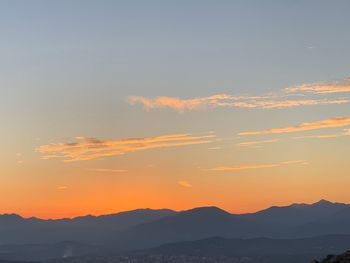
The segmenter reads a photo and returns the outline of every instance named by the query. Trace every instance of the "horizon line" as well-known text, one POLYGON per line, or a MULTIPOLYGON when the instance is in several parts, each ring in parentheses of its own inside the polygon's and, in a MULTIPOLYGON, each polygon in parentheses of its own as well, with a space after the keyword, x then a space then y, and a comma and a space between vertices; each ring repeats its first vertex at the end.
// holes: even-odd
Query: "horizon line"
POLYGON ((178 213, 189 211, 196 209, 205 208, 216 208, 233 215, 239 215, 252 214, 260 212, 271 208, 278 207, 287 207, 295 205, 314 205, 322 202, 326 203, 337 204, 341 204, 350 205, 350 203, 339 202, 335 201, 330 201, 326 199, 322 198, 310 203, 291 203, 287 205, 272 205, 261 209, 248 212, 237 213, 231 212, 218 206, 213 205, 209 205, 199 206, 181 210, 177 210, 169 208, 163 207, 165 208, 156 208, 146 207, 120 211, 103 214, 87 214, 69 217, 59 217, 55 218, 51 217, 46 218, 42 217, 30 216, 27 217, 22 215, 19 213, 0 213, 0 217, 3 216, 16 216, 26 220, 31 219, 43 220, 48 221, 53 220, 51 221, 62 220, 72 220, 81 218, 86 217, 95 217, 95 218, 99 217, 115 215, 131 212, 145 210, 159 211, 163 210, 167 210, 172 211, 178 213))

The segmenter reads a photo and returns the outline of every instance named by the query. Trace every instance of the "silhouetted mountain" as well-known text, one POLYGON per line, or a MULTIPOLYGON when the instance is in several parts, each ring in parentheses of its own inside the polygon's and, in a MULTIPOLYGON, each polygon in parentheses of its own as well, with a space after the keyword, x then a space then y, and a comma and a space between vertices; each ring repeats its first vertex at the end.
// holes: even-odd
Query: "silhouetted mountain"
POLYGON ((320 201, 310 205, 306 204, 293 204, 289 206, 278 207, 276 206, 258 212, 245 215, 247 218, 282 224, 297 225, 302 224, 306 224, 327 217, 334 215, 336 213, 341 211, 346 208, 350 208, 350 205, 341 203, 334 203, 324 200, 320 200, 320 201))
POLYGON ((122 250, 134 249, 153 246, 171 242, 188 241, 216 236, 231 238, 249 238, 260 237, 283 238, 293 238, 332 234, 350 234, 350 220, 348 220, 350 206, 346 204, 334 203, 324 200, 318 202, 310 205, 302 204, 295 204, 283 207, 274 207, 255 213, 239 215, 234 215, 215 207, 209 207, 197 208, 181 212, 173 216, 167 217, 133 227, 116 235, 112 240, 115 249, 122 250), (323 220, 327 220, 327 224, 323 223, 323 220))
POLYGON ((186 241, 191 241, 208 238, 215 236, 226 238, 255 238, 259 237, 274 238, 300 238, 332 234, 350 234, 350 206, 346 204, 334 203, 325 200, 312 204, 295 204, 283 207, 274 207, 254 213, 246 214, 231 214, 217 207, 201 207, 179 212, 165 209, 161 210, 144 209, 103 216, 87 216, 70 219, 46 220, 35 218, 26 219, 16 215, 0 215, 0 244, 53 244, 67 240, 75 242, 88 244, 94 248, 98 246, 116 252, 154 247, 167 243, 186 241))
POLYGON ((136 226, 118 234, 110 241, 117 250, 127 250, 158 245, 165 243, 172 242, 201 239, 214 236, 229 237, 257 237, 275 233, 278 227, 274 224, 250 220, 239 215, 234 215, 227 212, 216 207, 202 207, 180 212, 175 215, 136 226))
POLYGON ((113 231, 122 231, 134 226, 140 224, 176 214, 176 212, 168 209, 157 210, 145 209, 140 209, 131 211, 108 215, 98 216, 86 216, 69 219, 47 220, 32 218, 25 219, 17 215, 0 215, 0 244, 39 244, 60 242, 64 240, 68 240, 78 242, 83 242, 98 243, 113 231))
POLYGON ((307 236, 318 235, 322 235, 331 233, 336 234, 341 234, 346 233, 347 235, 350 231, 350 206, 345 208, 338 211, 333 214, 323 217, 303 225, 298 226, 296 229, 295 235, 299 236, 303 234, 307 236))

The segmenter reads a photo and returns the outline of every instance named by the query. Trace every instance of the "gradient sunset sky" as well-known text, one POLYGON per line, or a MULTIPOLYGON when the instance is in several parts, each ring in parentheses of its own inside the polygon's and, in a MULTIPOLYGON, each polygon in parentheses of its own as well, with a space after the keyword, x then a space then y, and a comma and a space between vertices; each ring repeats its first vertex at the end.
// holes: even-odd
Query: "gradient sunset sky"
POLYGON ((96 1, 22 1, 13 0, 0 2, 0 90, 0 111, 2 146, 0 152, 0 213, 17 213, 26 217, 58 218, 89 214, 104 214, 139 208, 168 208, 179 210, 200 206, 214 205, 234 213, 254 211, 274 205, 285 205, 296 202, 313 202, 322 198, 350 203, 350 33, 350 1, 298 1, 224 1, 187 0, 173 1, 96 1))

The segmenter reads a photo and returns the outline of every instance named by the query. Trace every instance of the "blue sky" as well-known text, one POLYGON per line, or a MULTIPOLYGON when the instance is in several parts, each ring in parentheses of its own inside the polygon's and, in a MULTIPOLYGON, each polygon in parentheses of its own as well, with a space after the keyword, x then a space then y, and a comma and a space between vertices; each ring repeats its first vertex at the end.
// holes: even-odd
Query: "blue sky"
MULTIPOLYGON (((216 132, 217 137, 235 139, 240 131, 288 126, 340 116, 350 116, 349 104, 321 105, 274 110, 256 110, 221 108, 180 113, 170 109, 145 110, 139 105, 132 106, 127 102, 128 96, 140 96, 148 98, 163 96, 186 98, 205 97, 216 94, 247 95, 259 95, 278 92, 291 86, 312 83, 343 81, 349 76, 350 46, 350 36, 348 28, 350 24, 350 1, 116 1, 14 1, 0 2, 0 92, 0 116, 4 144, 0 156, 8 162, 3 168, 8 184, 21 181, 25 175, 32 177, 36 167, 46 166, 56 172, 61 162, 49 160, 50 164, 40 159, 34 148, 52 142, 68 142, 79 136, 113 139, 160 136, 164 134, 216 132), (20 173, 16 163, 11 163, 18 152, 28 159, 21 166, 29 165, 20 173)), ((294 149, 295 145, 288 144, 283 148, 273 148, 265 152, 245 153, 232 149, 212 158, 210 162, 213 166, 228 162, 265 162, 266 156, 295 159, 302 149, 310 147, 314 150, 309 154, 321 151, 320 161, 327 158, 326 145, 304 145, 294 149)), ((205 164, 207 159, 197 158, 195 151, 168 153, 186 167, 187 162, 205 164)), ((101 166, 117 168, 120 158, 116 157, 101 166)), ((45 177, 43 172, 30 180, 34 186, 45 177)), ((330 94, 330 98, 347 97, 343 94, 330 94)), ((138 162, 131 157, 132 161, 126 161, 125 166, 138 162)), ((184 177, 191 172, 183 168, 184 177)), ((59 184, 69 185, 70 180, 67 176, 67 181, 59 184)), ((188 180, 195 181, 200 180, 191 176, 188 180)), ((231 178, 221 183, 233 183, 231 178)), ((161 162, 166 167, 167 160, 161 162)), ((161 169, 157 174, 165 173, 161 169)))

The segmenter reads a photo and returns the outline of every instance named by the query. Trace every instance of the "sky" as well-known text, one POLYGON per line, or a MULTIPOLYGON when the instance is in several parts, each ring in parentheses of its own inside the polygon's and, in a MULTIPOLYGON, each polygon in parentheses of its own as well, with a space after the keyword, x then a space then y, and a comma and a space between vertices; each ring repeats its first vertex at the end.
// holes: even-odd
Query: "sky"
POLYGON ((167 208, 182 210, 200 206, 218 206, 233 213, 251 212, 271 206, 314 202, 321 198, 349 203, 350 105, 350 66, 349 1, 288 1, 224 1, 189 0, 171 1, 96 1, 31 1, 5 0, 0 2, 0 113, 2 146, 0 150, 0 213, 16 213, 26 217, 59 218, 90 214, 105 214, 140 208, 167 208))

